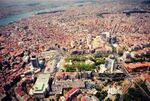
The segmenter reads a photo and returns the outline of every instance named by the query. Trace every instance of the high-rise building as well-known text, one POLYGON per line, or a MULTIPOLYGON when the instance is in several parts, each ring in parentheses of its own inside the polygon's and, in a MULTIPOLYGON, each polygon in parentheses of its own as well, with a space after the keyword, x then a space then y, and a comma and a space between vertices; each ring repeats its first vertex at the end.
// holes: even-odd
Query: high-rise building
POLYGON ((117 38, 114 36, 112 36, 110 40, 111 45, 112 44, 115 44, 117 42, 117 38))
POLYGON ((31 62, 33 67, 38 68, 39 68, 39 63, 38 59, 35 55, 31 57, 31 62))
POLYGON ((87 44, 90 50, 92 48, 92 44, 91 46, 92 40, 92 36, 93 35, 89 34, 87 36, 87 44))
POLYGON ((45 61, 42 59, 40 59, 39 62, 39 66, 40 68, 44 68, 45 64, 45 61))
POLYGON ((110 72, 113 73, 115 62, 115 60, 113 59, 107 58, 105 61, 105 67, 108 69, 110 69, 110 72))

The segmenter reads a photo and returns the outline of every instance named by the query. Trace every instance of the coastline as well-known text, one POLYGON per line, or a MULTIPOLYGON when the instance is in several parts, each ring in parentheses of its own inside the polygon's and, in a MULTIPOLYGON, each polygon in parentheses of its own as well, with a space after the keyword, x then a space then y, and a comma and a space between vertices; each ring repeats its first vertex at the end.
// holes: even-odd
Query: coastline
POLYGON ((38 11, 34 11, 20 14, 12 15, 11 15, 4 17, 0 18, 0 27, 5 26, 6 26, 15 22, 17 22, 25 18, 32 17, 30 16, 37 15, 45 14, 52 13, 63 12, 67 9, 65 8, 69 8, 66 6, 62 7, 59 7, 47 9, 42 10, 38 11))

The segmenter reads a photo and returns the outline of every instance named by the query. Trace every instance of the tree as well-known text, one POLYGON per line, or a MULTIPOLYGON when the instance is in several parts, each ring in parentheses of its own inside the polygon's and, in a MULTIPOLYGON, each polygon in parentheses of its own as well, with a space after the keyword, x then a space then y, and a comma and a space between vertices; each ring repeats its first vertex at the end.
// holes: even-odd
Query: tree
POLYGON ((100 92, 102 91, 102 88, 100 87, 96 87, 96 90, 100 92))
POLYGON ((104 101, 113 101, 109 98, 108 98, 104 101))
POLYGON ((112 46, 112 53, 116 53, 116 49, 112 44, 111 48, 112 46))
POLYGON ((119 93, 117 94, 116 95, 115 101, 119 101, 120 97, 120 94, 119 93))
POLYGON ((121 56, 123 55, 123 51, 118 51, 118 55, 121 56))
POLYGON ((79 70, 80 71, 91 71, 96 68, 95 64, 89 65, 91 64, 87 64, 83 63, 81 64, 76 64, 76 66, 79 70))
POLYGON ((107 91, 98 91, 95 96, 100 100, 98 101, 103 101, 108 94, 107 91))
POLYGON ((126 101, 148 101, 148 99, 142 94, 140 89, 138 88, 130 88, 127 93, 123 96, 123 100, 126 101))
POLYGON ((104 58, 96 58, 96 63, 94 64, 98 65, 106 63, 105 62, 104 58))
POLYGON ((76 70, 76 68, 72 67, 66 67, 66 72, 75 72, 76 70))
POLYGON ((123 101, 131 101, 131 97, 130 94, 129 95, 128 93, 123 96, 123 101))
POLYGON ((95 56, 95 58, 99 58, 103 56, 102 55, 101 53, 96 53, 95 56))

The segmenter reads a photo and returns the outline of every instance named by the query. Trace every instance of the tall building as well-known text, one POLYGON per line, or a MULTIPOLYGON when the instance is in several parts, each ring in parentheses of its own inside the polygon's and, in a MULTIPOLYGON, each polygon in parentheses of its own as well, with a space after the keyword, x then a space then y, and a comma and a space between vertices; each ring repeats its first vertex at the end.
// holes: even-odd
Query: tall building
POLYGON ((38 59, 38 64, 40 68, 44 68, 45 66, 45 60, 44 59, 40 59, 39 61, 38 59))
POLYGON ((114 36, 112 36, 110 40, 110 44, 115 44, 117 42, 117 38, 114 36))
POLYGON ((39 68, 39 63, 38 59, 35 55, 31 57, 31 62, 33 67, 38 68, 39 68))
POLYGON ((92 40, 92 36, 93 35, 89 34, 87 36, 87 44, 90 50, 92 48, 92 44, 91 46, 92 40))
POLYGON ((115 63, 115 60, 113 59, 107 58, 105 61, 105 67, 108 69, 110 69, 110 71, 112 74, 114 69, 115 65, 114 67, 115 63))

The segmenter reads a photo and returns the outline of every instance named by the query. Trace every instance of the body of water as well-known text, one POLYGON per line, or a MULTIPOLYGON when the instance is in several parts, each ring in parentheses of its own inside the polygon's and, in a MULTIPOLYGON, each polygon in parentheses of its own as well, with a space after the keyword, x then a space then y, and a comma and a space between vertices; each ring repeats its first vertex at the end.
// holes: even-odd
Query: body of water
POLYGON ((0 18, 0 26, 3 26, 16 21, 19 21, 20 19, 29 17, 34 14, 45 12, 48 12, 56 10, 61 10, 67 7, 74 6, 72 5, 84 3, 91 1, 93 2, 93 0, 59 0, 61 1, 57 0, 29 0, 31 1, 25 0, 0 0, 0 9, 6 9, 4 8, 8 9, 5 11, 1 10, 0 14, 1 13, 3 14, 5 12, 11 12, 11 15, 9 15, 9 13, 4 17, 0 18), (13 13, 14 11, 14 15, 13 13))
POLYGON ((0 26, 4 26, 10 23, 12 23, 20 20, 24 18, 27 18, 35 14, 47 12, 55 11, 59 10, 63 10, 67 8, 69 6, 65 6, 63 7, 59 7, 47 9, 41 10, 37 10, 30 12, 23 13, 15 15, 11 15, 4 17, 0 19, 0 26))

